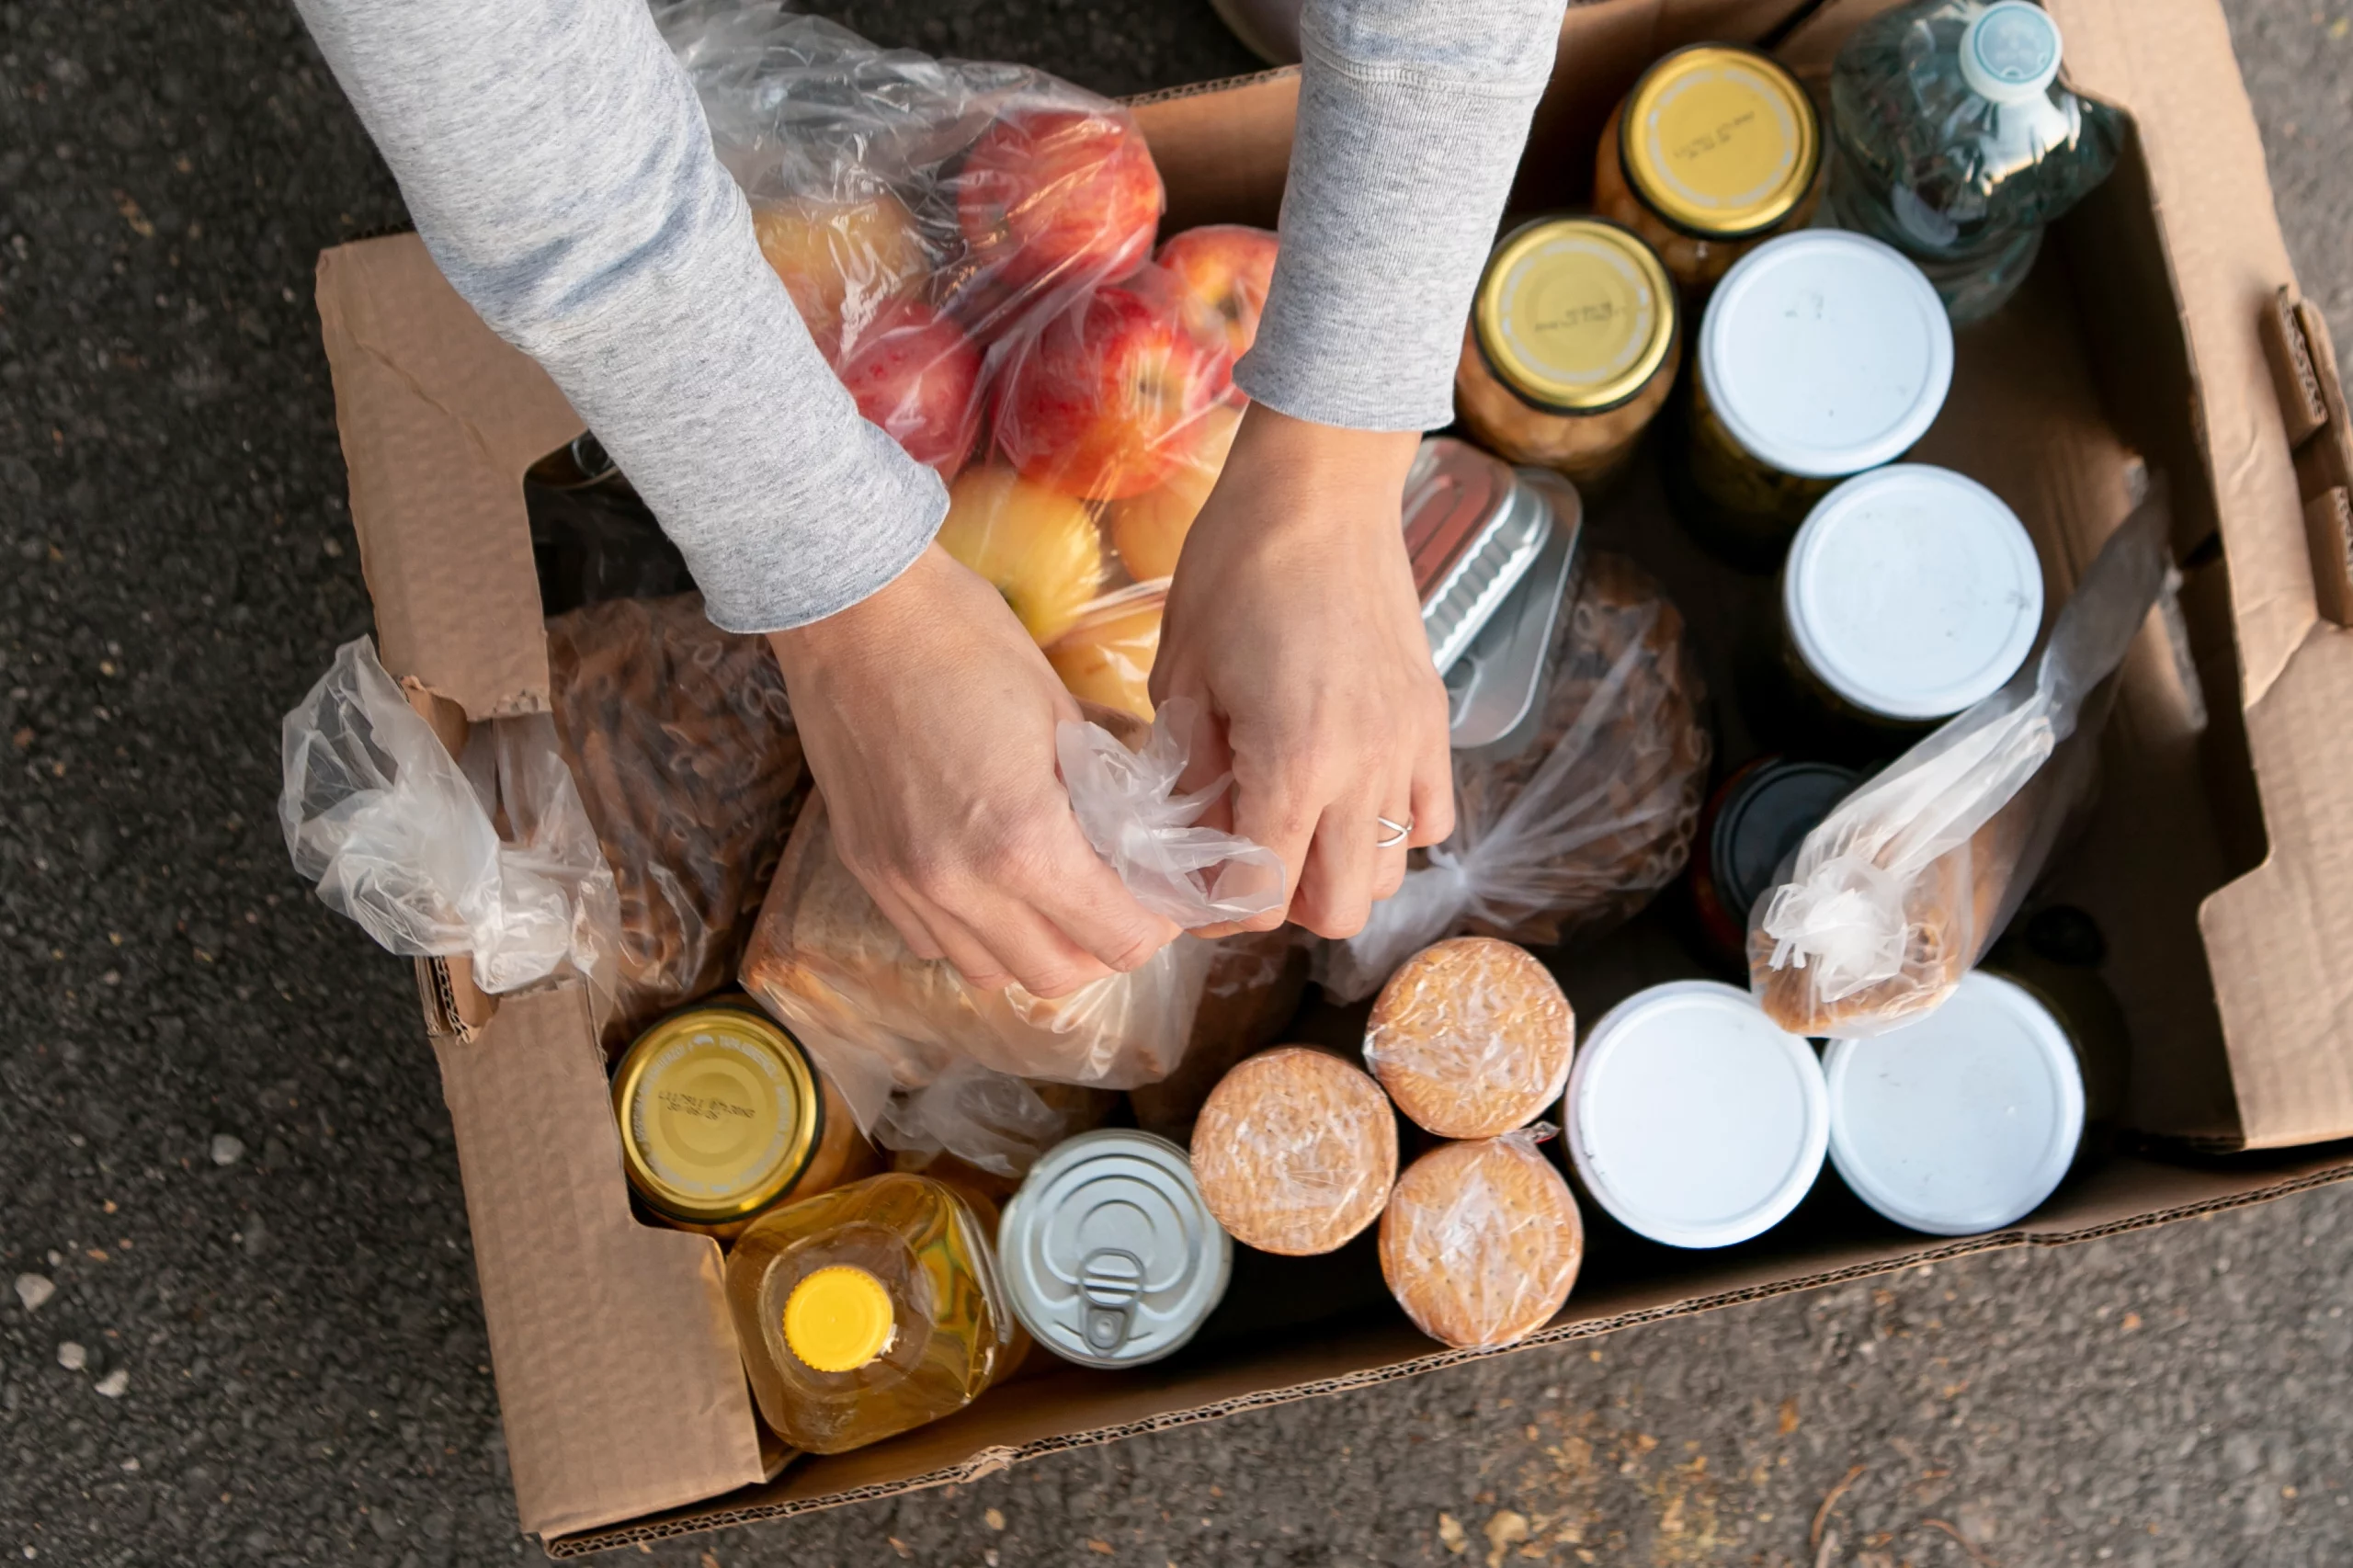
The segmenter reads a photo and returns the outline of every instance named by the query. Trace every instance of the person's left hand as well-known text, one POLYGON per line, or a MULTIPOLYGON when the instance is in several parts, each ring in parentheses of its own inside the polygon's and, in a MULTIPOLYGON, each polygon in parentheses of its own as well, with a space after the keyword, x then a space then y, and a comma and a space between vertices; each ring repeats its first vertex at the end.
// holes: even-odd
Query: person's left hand
MULTIPOLYGON (((1447 698, 1430 654, 1402 534, 1400 500, 1418 435, 1354 431, 1311 424, 1254 403, 1245 413, 1222 475, 1181 548, 1150 685, 1154 703, 1190 697, 1211 720, 1195 738, 1188 787, 1233 771, 1233 830, 1275 850, 1286 868, 1289 918, 1326 937, 1347 937, 1363 928, 1372 902, 1392 895, 1403 881, 1408 848, 1441 842, 1454 821, 1447 698), (1381 849, 1382 818, 1411 826, 1402 841, 1381 849)), ((1241 926, 1202 931, 1270 927, 1283 917, 1274 913, 1241 926)))

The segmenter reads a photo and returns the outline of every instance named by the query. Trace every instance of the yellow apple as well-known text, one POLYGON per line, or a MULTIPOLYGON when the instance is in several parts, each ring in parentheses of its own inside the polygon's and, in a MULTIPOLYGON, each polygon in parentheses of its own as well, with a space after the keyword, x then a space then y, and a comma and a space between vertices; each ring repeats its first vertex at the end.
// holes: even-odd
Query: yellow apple
POLYGON ((1101 540, 1090 508, 1084 501, 1025 479, 1009 468, 989 467, 965 471, 951 486, 949 511, 937 539, 943 550, 994 585, 1040 647, 1052 642, 1069 630, 1099 588, 1104 571, 1101 540))
POLYGON ((1048 659, 1074 697, 1150 721, 1154 710, 1147 687, 1160 637, 1165 589, 1157 585, 1121 592, 1086 614, 1046 651, 1048 659))
POLYGON ((914 216, 898 198, 884 190, 846 201, 804 196, 756 203, 753 210, 755 232, 764 256, 784 282, 820 349, 834 363, 855 347, 858 335, 886 304, 915 292, 929 274, 930 261, 914 216))
POLYGON ((1109 523, 1114 545, 1127 572, 1140 582, 1167 576, 1174 571, 1185 538, 1211 492, 1230 452, 1241 415, 1240 409, 1222 403, 1204 412, 1199 442, 1188 460, 1160 485, 1142 494, 1112 504, 1109 523))

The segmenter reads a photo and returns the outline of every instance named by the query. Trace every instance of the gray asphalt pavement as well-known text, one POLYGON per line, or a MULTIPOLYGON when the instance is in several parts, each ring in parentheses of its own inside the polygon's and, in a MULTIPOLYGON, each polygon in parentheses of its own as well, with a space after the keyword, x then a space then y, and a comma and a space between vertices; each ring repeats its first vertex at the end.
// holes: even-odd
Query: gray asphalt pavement
MULTIPOLYGON (((341 499, 344 483, 309 288, 318 249, 402 219, 398 196, 284 6, 195 0, 176 6, 5 4, 0 28, 0 1553, 61 1563, 488 1564, 536 1555, 516 1534, 450 1141, 408 975, 293 881, 273 823, 278 718, 369 616, 341 499)), ((1738 1310, 1032 1464, 981 1483, 679 1543, 653 1555, 668 1564, 1222 1564, 1618 1562, 1806 1565, 2338 1564, 2353 1560, 2352 1190, 2052 1253, 2002 1256, 1738 1310)), ((2353 51, 2345 0, 2233 0, 2234 24, 2305 288, 2353 339, 2353 51)), ((1200 0, 874 0, 836 13, 872 37, 945 51, 1025 58, 1114 94, 1248 68, 1200 0)))

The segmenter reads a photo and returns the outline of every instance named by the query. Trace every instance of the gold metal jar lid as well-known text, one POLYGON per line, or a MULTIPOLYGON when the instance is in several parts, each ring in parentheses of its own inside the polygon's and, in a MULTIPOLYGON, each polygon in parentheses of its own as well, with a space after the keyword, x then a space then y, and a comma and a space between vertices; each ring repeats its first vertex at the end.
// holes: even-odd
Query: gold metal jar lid
POLYGON ((814 1074, 800 1045, 779 1026, 745 1009, 708 1006, 673 1016, 654 1027, 632 1045, 615 1072, 613 1092, 628 1178, 642 1197, 659 1212, 694 1224, 718 1224, 749 1216, 781 1194, 806 1166, 823 1133, 823 1100, 814 1074))
POLYGON ((1620 160, 1628 181, 1645 204, 1674 226, 1702 238, 1734 239, 1768 231, 1790 214, 1803 199, 1816 176, 1822 153, 1820 124, 1814 108, 1796 78, 1768 55, 1731 45, 1693 45, 1660 59, 1638 82, 1625 103, 1619 130, 1620 160))
POLYGON ((1658 372, 1673 347, 1678 305, 1672 282, 1660 258, 1640 237, 1616 224, 1594 218, 1553 218, 1529 222, 1506 237, 1490 257, 1474 300, 1473 317, 1479 347, 1498 378, 1523 400, 1557 413, 1601 413, 1633 397, 1658 372))

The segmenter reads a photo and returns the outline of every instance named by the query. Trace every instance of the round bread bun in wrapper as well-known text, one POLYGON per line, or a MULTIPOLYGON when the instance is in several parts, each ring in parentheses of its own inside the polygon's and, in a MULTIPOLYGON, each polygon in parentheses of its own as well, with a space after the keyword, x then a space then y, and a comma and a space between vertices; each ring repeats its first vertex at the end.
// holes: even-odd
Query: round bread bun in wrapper
POLYGON ((1584 1242, 1580 1214, 1565 1180, 1539 1150, 1536 1131, 1522 1131, 1490 1139, 1445 1144, 1418 1159, 1398 1181, 1380 1226, 1380 1255, 1383 1276, 1392 1294, 1418 1329, 1455 1348, 1513 1345, 1544 1325, 1566 1300, 1582 1263, 1584 1242))
POLYGON ((1560 1097, 1570 1070, 1574 1040, 1574 1011, 1550 971, 1529 953, 1507 942, 1475 936, 1439 942, 1409 958, 1385 985, 1373 1006, 1365 1038, 1365 1061, 1404 1114, 1427 1131, 1449 1139, 1487 1139, 1523 1126, 1560 1097))
POLYGON ((1370 1076, 1338 1058, 1311 1048, 1283 1047, 1250 1058, 1231 1071, 1208 1097, 1194 1128, 1191 1148, 1194 1173, 1213 1215, 1236 1240, 1262 1251, 1291 1256, 1331 1253, 1358 1233, 1380 1214, 1397 1170, 1397 1127, 1387 1098, 1370 1076))

